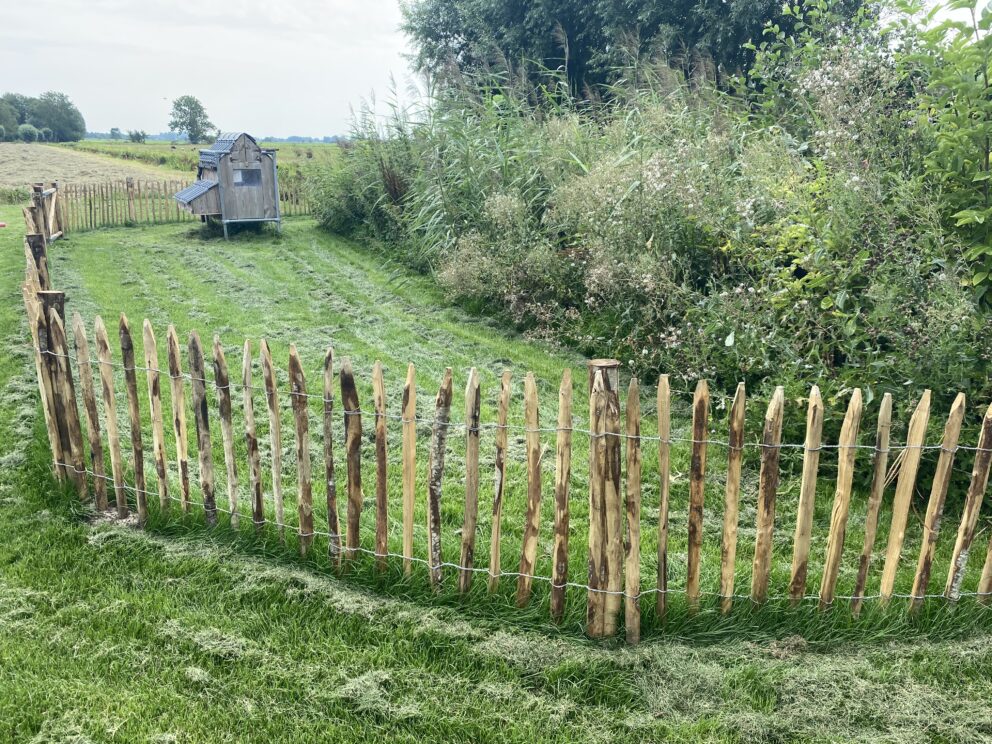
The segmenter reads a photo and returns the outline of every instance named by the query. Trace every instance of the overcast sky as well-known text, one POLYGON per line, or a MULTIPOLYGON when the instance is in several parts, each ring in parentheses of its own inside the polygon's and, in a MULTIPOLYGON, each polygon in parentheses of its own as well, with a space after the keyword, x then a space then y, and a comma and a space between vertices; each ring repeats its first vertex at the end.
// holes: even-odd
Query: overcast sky
POLYGON ((166 130, 172 99, 184 94, 196 95, 204 104, 213 123, 224 130, 243 130, 259 136, 326 135, 347 133, 351 110, 374 92, 381 101, 388 96, 391 74, 404 93, 412 77, 403 55, 407 49, 397 0, 108 0, 4 0, 0 28, 0 66, 3 89, 34 96, 49 89, 66 92, 83 113, 89 131, 143 129, 153 134, 166 130))

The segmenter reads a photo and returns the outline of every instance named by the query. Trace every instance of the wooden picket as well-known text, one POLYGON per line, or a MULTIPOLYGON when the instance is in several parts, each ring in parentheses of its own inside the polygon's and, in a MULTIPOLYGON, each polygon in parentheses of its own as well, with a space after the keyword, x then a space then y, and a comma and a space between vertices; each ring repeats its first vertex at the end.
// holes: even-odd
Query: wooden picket
MULTIPOLYGON (((306 362, 289 343, 288 381, 296 458, 295 515, 287 525, 282 489, 280 382, 268 343, 261 339, 259 357, 269 418, 273 518, 268 517, 254 413, 252 342, 243 343, 241 384, 232 383, 219 336, 212 340, 213 385, 208 390, 204 349, 195 330, 188 335, 188 374, 183 372, 177 329, 167 326, 167 353, 180 501, 187 512, 191 506, 186 421, 187 384, 195 423, 200 499, 208 525, 218 524, 210 418, 219 417, 231 527, 237 528, 240 511, 235 416, 243 416, 252 522, 259 533, 273 522, 282 540, 291 526, 301 555, 309 555, 317 537, 326 538, 331 565, 369 553, 381 572, 396 558, 408 578, 420 562, 432 589, 445 592, 444 566, 457 568, 456 592, 470 597, 476 562, 482 453, 493 446, 494 481, 488 591, 500 591, 503 506, 508 487, 511 428, 519 433, 521 477, 516 486, 527 492, 523 522, 512 526, 519 554, 514 601, 522 607, 547 595, 553 622, 562 622, 579 595, 568 587, 585 589, 586 631, 591 638, 611 638, 621 627, 628 643, 638 643, 652 619, 659 628, 671 612, 673 592, 683 596, 687 616, 703 608, 729 613, 734 609, 741 502, 750 495, 742 471, 748 446, 761 451, 750 597, 753 602, 817 600, 821 611, 835 606, 845 569, 857 569, 849 612, 856 616, 863 606, 886 485, 895 477, 892 519, 878 593, 883 605, 895 594, 900 562, 925 449, 936 452, 926 516, 908 544, 920 547, 908 606, 915 613, 927 598, 955 465, 962 449, 975 452, 942 597, 952 603, 966 593, 985 603, 992 591, 992 540, 975 591, 961 591, 992 469, 992 405, 984 413, 975 447, 961 443, 966 415, 965 396, 960 393, 951 406, 939 445, 925 443, 932 394, 926 390, 909 420, 904 445, 892 447, 893 395, 881 396, 873 446, 858 444, 866 403, 859 388, 852 389, 838 439, 824 441, 824 402, 816 385, 809 392, 804 443, 782 443, 785 391, 778 386, 768 402, 762 433, 746 436, 744 383, 729 400, 726 442, 710 434, 710 386, 700 379, 693 394, 688 436, 672 437, 671 383, 665 375, 657 383, 657 436, 645 435, 639 380, 631 376, 625 397, 619 395, 619 364, 610 359, 589 362, 589 429, 572 422, 573 371, 565 369, 558 391, 557 427, 541 429, 537 378, 528 372, 523 383, 522 424, 510 424, 511 372, 501 374, 494 422, 483 421, 483 369, 467 371, 464 422, 451 422, 453 374, 446 368, 434 404, 426 475, 417 472, 416 369, 408 365, 399 415, 387 411, 385 369, 377 360, 369 376, 374 416, 375 538, 361 534, 363 415, 355 372, 346 358, 337 371, 343 418, 334 419, 334 351, 328 348, 323 361, 320 396, 307 394, 306 362), (588 580, 581 585, 569 565, 573 435, 589 437, 588 484, 588 580), (669 586, 673 441, 690 457, 683 485, 688 513, 678 537, 685 539, 685 586, 676 590, 669 586), (707 456, 714 447, 727 448, 719 570, 703 535, 707 456), (780 469, 798 463, 802 456, 788 584, 778 585, 781 554, 775 550, 776 502, 792 492, 779 488, 780 469), (320 398, 328 532, 315 527, 309 399, 320 398), (845 565, 846 533, 859 505, 852 499, 856 474, 869 466, 860 449, 873 452, 863 543, 845 565), (543 431, 555 433, 553 526, 541 525, 544 443, 543 431), (656 585, 643 587, 642 527, 657 504, 658 560, 656 585), (828 528, 814 519, 818 471, 826 457, 837 473, 828 528), (334 440, 343 434, 347 486, 347 521, 342 549, 338 516, 334 440), (402 436, 402 492, 390 493, 388 439, 393 418, 402 436), (464 430, 464 478, 445 483, 450 432, 464 430), (418 542, 414 527, 418 483, 426 494, 426 538, 418 542), (826 538, 816 598, 807 595, 807 580, 820 554, 815 538, 826 538), (642 472, 644 441, 658 440, 658 472, 642 472), (402 535, 390 532, 390 507, 402 498, 402 535), (452 508, 461 510, 461 534, 442 535, 443 526, 452 524, 452 508), (235 414, 232 387, 243 388, 242 414, 235 414), (460 490, 464 482, 464 501, 441 498, 444 490, 460 490), (642 599, 657 594, 653 619, 642 599), (781 461, 784 446, 794 448, 795 458, 781 461), (889 468, 890 450, 897 450, 896 467, 889 468)), ((106 327, 98 315, 94 320, 96 359, 92 361, 82 317, 72 317, 75 356, 71 355, 65 332, 63 292, 41 288, 45 253, 26 246, 25 306, 31 325, 39 384, 56 475, 74 484, 98 511, 108 509, 107 481, 113 484, 117 517, 130 516, 129 491, 133 491, 138 526, 146 526, 151 511, 144 473, 146 454, 155 464, 159 513, 166 515, 171 500, 157 343, 149 320, 143 321, 143 367, 139 367, 128 317, 119 316, 120 364, 114 361, 106 327), (120 440, 115 379, 123 379, 133 462, 126 468, 120 440), (138 373, 146 377, 149 408, 143 413, 138 395, 138 373), (151 423, 151 453, 143 451, 143 415, 151 423), (99 369, 103 406, 99 409, 92 368, 99 369), (111 477, 105 476, 104 455, 109 457, 111 477)), ((138 186, 124 182, 103 189, 113 197, 102 206, 115 219, 133 222, 144 218, 138 186)), ((82 214, 66 199, 64 217, 70 227, 82 214)))
MULTIPOLYGON (((48 242, 70 233, 109 227, 190 222, 200 218, 180 208, 173 195, 191 184, 189 179, 157 181, 128 178, 98 183, 54 183, 47 187, 43 184, 36 184, 32 193, 32 205, 28 207, 28 233, 39 233, 48 242)), ((280 217, 305 216, 311 214, 306 182, 298 177, 279 182, 280 217)))

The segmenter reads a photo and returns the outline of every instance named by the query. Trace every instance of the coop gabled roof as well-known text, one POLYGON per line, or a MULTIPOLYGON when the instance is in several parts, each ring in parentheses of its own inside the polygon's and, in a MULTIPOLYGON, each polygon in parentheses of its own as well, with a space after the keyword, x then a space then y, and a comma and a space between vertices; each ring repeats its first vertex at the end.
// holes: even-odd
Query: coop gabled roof
POLYGON ((177 201, 183 204, 188 205, 211 189, 218 185, 218 181, 199 180, 175 194, 174 197, 177 201))
POLYGON ((214 168, 216 168, 221 155, 226 154, 231 152, 236 141, 243 135, 249 139, 257 146, 257 142, 252 136, 245 132, 221 132, 215 142, 208 148, 200 151, 200 156, 199 165, 214 168))

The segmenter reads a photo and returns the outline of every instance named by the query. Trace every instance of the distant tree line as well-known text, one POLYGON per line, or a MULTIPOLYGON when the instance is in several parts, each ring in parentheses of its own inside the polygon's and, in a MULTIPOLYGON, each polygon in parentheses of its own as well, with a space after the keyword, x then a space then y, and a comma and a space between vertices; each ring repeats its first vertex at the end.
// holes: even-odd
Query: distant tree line
POLYGON ((16 93, 6 93, 0 97, 0 139, 10 140, 58 142, 82 140, 86 132, 85 121, 81 113, 66 94, 54 91, 47 91, 36 98, 16 93))

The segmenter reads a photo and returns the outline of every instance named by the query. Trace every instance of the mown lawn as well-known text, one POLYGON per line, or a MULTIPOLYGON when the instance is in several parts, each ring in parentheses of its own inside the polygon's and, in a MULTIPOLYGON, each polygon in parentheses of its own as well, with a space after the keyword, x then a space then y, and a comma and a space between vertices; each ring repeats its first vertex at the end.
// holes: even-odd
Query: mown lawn
MULTIPOLYGON (((824 615, 811 602, 795 610, 738 603, 729 619, 721 617, 711 596, 694 618, 676 597, 665 628, 654 619, 650 594, 644 601, 645 643, 635 648, 583 640, 584 594, 571 590, 564 624, 549 623, 547 586, 538 582, 529 608, 516 610, 510 579, 490 598, 478 576, 469 599, 458 598, 450 573, 440 595, 430 593, 422 566, 405 582, 395 560, 381 577, 364 557, 342 578, 329 566, 321 536, 307 562, 298 559, 292 529, 284 545, 273 528, 257 538, 249 526, 244 451, 239 439, 242 526, 235 534, 225 518, 212 533, 202 526, 202 513, 161 515, 153 502, 151 525, 144 533, 95 515, 53 486, 20 307, 20 233, 3 232, 0 335, 15 352, 0 359, 0 436, 3 458, 0 542, 0 741, 352 741, 378 737, 395 741, 804 740, 971 741, 992 736, 989 614, 967 598, 955 609, 932 602, 917 620, 907 618, 903 599, 884 612, 873 604, 855 621, 844 605, 824 615)), ((101 312, 113 336, 117 313, 125 310, 138 337, 143 316, 154 324, 164 367, 165 326, 172 321, 184 340, 197 328, 206 344, 219 333, 235 380, 240 376, 240 346, 252 339, 258 386, 257 340, 268 338, 280 372, 287 523, 295 525, 295 466, 286 367, 289 342, 298 344, 312 392, 318 389, 321 359, 328 343, 354 363, 363 409, 371 409, 369 369, 377 357, 385 366, 388 408, 396 414, 407 361, 417 364, 419 413, 429 417, 444 366, 454 368, 455 421, 464 419, 462 392, 471 365, 482 374, 484 423, 494 421, 498 374, 508 367, 514 374, 513 424, 522 424, 522 379, 528 369, 539 379, 542 424, 553 424, 561 372, 573 368, 576 424, 586 419, 584 360, 530 343, 453 309, 431 284, 298 220, 287 223, 283 236, 243 234, 228 243, 186 225, 101 231, 75 236, 51 248, 52 275, 92 330, 93 315, 101 312)), ((514 571, 519 560, 525 499, 522 432, 514 431, 504 519, 503 570, 514 571)), ((772 593, 781 596, 787 583, 798 486, 795 463, 787 457, 776 530, 772 593)), ((457 561, 462 517, 463 443, 457 430, 450 441, 443 510, 444 558, 457 561)), ((717 590, 724 451, 713 448, 705 524, 703 589, 717 590)), ((571 579, 585 580, 587 438, 576 435, 572 490, 571 579)), ((681 444, 673 451, 672 584, 684 585, 688 453, 681 444)), ((654 446, 645 448, 644 585, 653 586, 658 489, 654 446)), ((737 589, 747 593, 754 532, 756 468, 748 462, 742 505, 737 589)), ((538 574, 550 572, 554 435, 545 435, 544 492, 538 574)), ((492 431, 482 439, 483 467, 477 566, 488 562, 493 454, 492 431)), ((365 419, 363 547, 374 545, 374 469, 370 419, 365 419)), ((390 423, 390 549, 400 550, 399 430, 390 423)), ((850 593, 861 538, 865 494, 855 497, 839 593, 850 593)), ((832 497, 832 464, 825 459, 814 531, 813 563, 821 564, 832 497)), ((421 424, 416 555, 426 557, 424 495, 429 427, 421 424)), ((318 404, 311 407, 317 528, 325 531, 318 404)), ((950 506, 931 590, 941 590, 960 501, 950 506)), ((908 591, 921 528, 913 516, 897 590, 908 591)), ((264 400, 255 394, 270 519, 270 464, 264 400)), ((688 398, 679 394, 672 419, 676 436, 687 434, 688 398)), ((219 505, 226 507, 219 428, 213 419, 219 505)), ((977 540, 965 589, 974 589, 984 552, 985 535, 977 540)), ((645 434, 654 433, 652 380, 644 383, 645 434)), ((726 409, 714 406, 713 439, 724 439, 726 409)), ((341 427, 337 433, 339 505, 344 514, 341 427)), ((0 207, 0 219, 17 226, 16 208, 0 207)), ((876 405, 868 407, 863 428, 872 431, 876 405)), ((786 415, 802 417, 802 405, 791 401, 786 415)), ((240 433, 240 391, 235 391, 236 429, 240 433)), ((886 514, 875 554, 884 550, 886 514)), ((904 417, 909 401, 897 402, 897 418, 904 417)), ((878 589, 879 560, 868 592, 878 589)))

